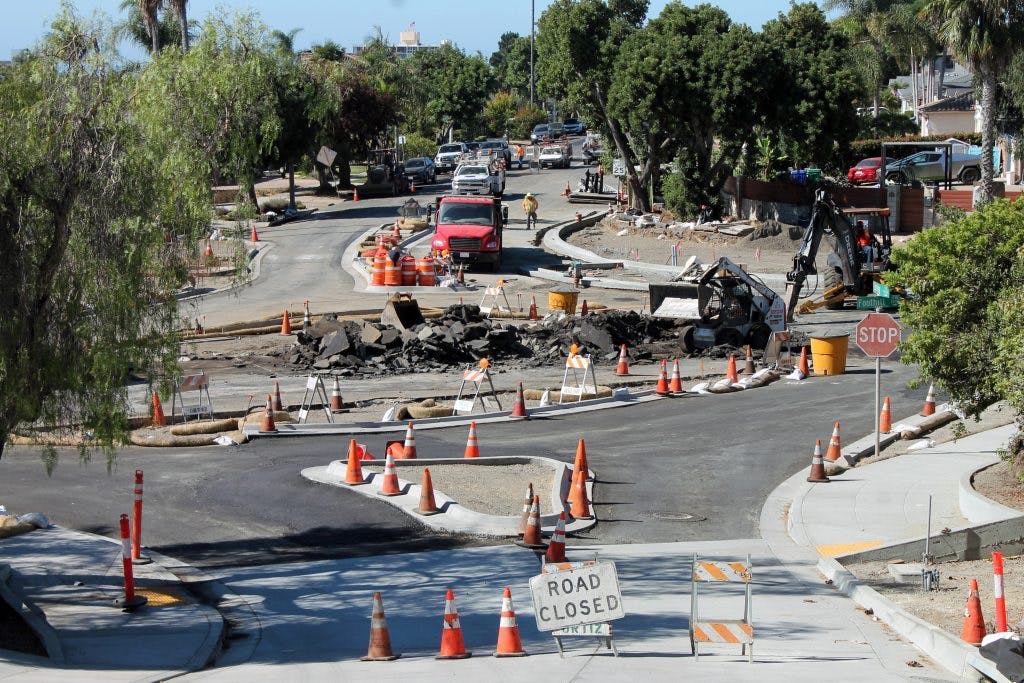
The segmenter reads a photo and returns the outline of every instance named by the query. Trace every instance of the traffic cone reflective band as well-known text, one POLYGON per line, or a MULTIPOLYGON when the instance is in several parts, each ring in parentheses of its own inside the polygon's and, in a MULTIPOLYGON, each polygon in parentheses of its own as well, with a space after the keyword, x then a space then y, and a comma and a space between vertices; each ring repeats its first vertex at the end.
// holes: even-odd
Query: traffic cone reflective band
POLYGON ((570 512, 573 517, 579 519, 590 519, 593 517, 591 513, 589 500, 586 487, 586 470, 574 471, 569 496, 570 512))
POLYGON ((831 462, 837 461, 841 455, 840 432, 840 422, 836 421, 833 432, 831 436, 828 448, 824 459, 831 462))
POLYGON ((886 396, 884 399, 879 419, 879 429, 880 433, 889 433, 891 430, 891 408, 890 397, 886 396))
POLYGON ((738 382, 738 378, 735 354, 730 353, 728 362, 727 371, 727 378, 733 383, 738 382))
POLYGON ((812 459, 810 473, 807 479, 808 482, 817 483, 829 482, 831 480, 826 476, 822 458, 821 445, 821 440, 817 439, 812 459))
POLYGON ((283 408, 280 391, 279 382, 275 380, 274 386, 274 390, 273 409, 276 411, 283 411, 283 408))
POLYGON ((534 496, 533 487, 532 483, 528 483, 527 489, 519 526, 518 533, 521 535, 525 533, 529 518, 534 496))
POLYGON ((532 501, 526 526, 522 540, 515 542, 519 545, 526 547, 535 549, 546 548, 546 544, 543 543, 541 535, 540 519, 540 503, 539 496, 535 495, 532 501))
POLYGON ((291 328, 290 323, 289 314, 286 309, 283 314, 280 335, 291 335, 291 328))
POLYGON ((810 372, 808 363, 807 352, 807 347, 802 347, 798 369, 805 378, 810 376, 810 372))
POLYGON ((380 592, 374 592, 368 653, 361 661, 391 661, 401 656, 392 652, 390 638, 380 592))
POLYGON ((935 412, 935 399, 934 384, 930 384, 924 405, 920 415, 925 417, 933 415, 935 412))
POLYGON ((403 459, 415 459, 417 454, 416 451, 413 422, 411 420, 408 424, 405 438, 403 454, 403 459))
POLYGON ((580 438, 578 442, 576 454, 574 462, 574 472, 583 472, 583 475, 586 480, 590 480, 589 467, 586 452, 585 442, 583 438, 580 438))
POLYGON ((498 635, 497 645, 494 656, 501 657, 525 656, 527 653, 523 650, 511 597, 510 587, 505 587, 503 596, 498 635))
POLYGON ((964 642, 973 645, 979 645, 986 634, 986 629, 982 613, 977 580, 971 579, 968 599, 965 610, 965 618, 962 625, 961 638, 964 642))
POLYGON ((386 455, 385 464, 380 491, 380 495, 389 496, 401 495, 394 458, 389 451, 386 455))
POLYGON ((158 393, 155 390, 152 395, 152 426, 165 426, 167 423, 166 418, 163 412, 162 407, 158 393))
POLYGON ((476 425, 475 421, 471 421, 469 429, 469 433, 465 450, 464 455, 465 458, 476 458, 480 456, 476 429, 476 425))
POLYGON ((679 370, 679 364, 678 359, 673 359, 673 367, 670 381, 668 389, 672 393, 682 393, 682 388, 679 370))
POLYGON ((563 510, 560 514, 554 531, 545 554, 545 560, 548 562, 566 562, 565 549, 565 527, 566 515, 563 510))
POLYGON ((256 230, 255 223, 253 223, 251 227, 250 241, 255 242, 260 242, 258 234, 256 230))
POLYGON ((670 393, 666 374, 666 360, 662 360, 658 379, 655 391, 656 394, 661 395, 667 395, 670 393))
POLYGON ((358 189, 354 187, 353 190, 353 199, 351 199, 355 202, 359 201, 359 198, 358 189))
POLYGON ((584 316, 588 315, 589 311, 588 302, 584 299, 582 303, 580 314, 581 317, 584 316))
POLYGON ((535 296, 531 299, 531 304, 529 310, 529 320, 539 320, 538 310, 535 296))
POLYGON ((424 468, 421 489, 420 501, 417 511, 423 515, 433 515, 439 512, 436 505, 429 468, 424 468))
POLYGON ((621 344, 620 349, 620 353, 617 367, 615 373, 617 375, 629 375, 629 369, 626 344, 621 344))
POLYGON ((264 416, 261 422, 260 431, 262 433, 270 433, 277 432, 272 405, 272 397, 268 393, 266 408, 264 416))
POLYGON ((466 651, 460 623, 454 599, 453 591, 449 589, 446 595, 445 610, 443 620, 440 653, 436 659, 461 659, 470 657, 471 653, 466 651))
POLYGON ((745 363, 744 374, 749 375, 755 374, 755 368, 751 345, 747 343, 746 348, 746 354, 745 363))
POLYGON ((366 483, 361 469, 361 461, 358 447, 355 440, 351 438, 349 447, 345 483, 349 485, 360 485, 366 483))
POLYGON ((519 381, 515 402, 512 409, 510 417, 524 419, 528 419, 529 415, 525 405, 525 400, 523 392, 523 383, 519 381))
POLYGON ((330 409, 332 413, 343 412, 343 402, 340 389, 340 385, 338 377, 335 377, 331 394, 330 403, 330 409))

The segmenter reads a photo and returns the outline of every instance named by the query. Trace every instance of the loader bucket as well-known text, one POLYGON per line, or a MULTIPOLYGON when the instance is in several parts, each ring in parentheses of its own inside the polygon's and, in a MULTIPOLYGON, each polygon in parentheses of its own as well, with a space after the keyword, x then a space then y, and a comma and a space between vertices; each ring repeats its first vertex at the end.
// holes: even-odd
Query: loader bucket
POLYGON ((380 323, 390 325, 402 330, 407 330, 419 324, 425 323, 425 319, 417 303, 409 293, 399 293, 388 298, 381 314, 380 323))

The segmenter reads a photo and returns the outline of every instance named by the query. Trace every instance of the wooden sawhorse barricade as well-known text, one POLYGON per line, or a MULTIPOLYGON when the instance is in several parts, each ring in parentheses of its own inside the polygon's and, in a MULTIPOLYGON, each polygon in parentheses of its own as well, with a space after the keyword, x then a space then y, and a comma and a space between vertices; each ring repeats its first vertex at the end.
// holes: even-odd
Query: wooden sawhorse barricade
POLYGON ((172 396, 172 406, 171 417, 175 416, 177 408, 180 402, 182 416, 186 422, 193 416, 199 419, 204 415, 212 419, 213 415, 212 401, 208 387, 209 376, 205 374, 204 370, 198 374, 185 376, 175 382, 174 392, 172 396), (184 393, 193 392, 198 392, 197 404, 193 405, 186 405, 184 398, 184 393))
POLYGON ((489 374, 489 359, 481 359, 477 368, 468 369, 463 373, 463 377, 453 411, 454 415, 463 415, 472 414, 479 398, 482 407, 486 408, 485 399, 493 398, 499 411, 502 410, 501 405, 489 374), (471 384, 474 389, 473 398, 463 398, 467 383, 471 384), (488 383, 490 390, 488 395, 481 396, 481 389, 484 379, 488 383))
POLYGON ((583 400, 584 394, 590 394, 596 398, 598 392, 595 372, 590 355, 579 355, 577 346, 573 344, 570 348, 570 353, 566 360, 563 382, 560 392, 559 399, 560 404, 564 402, 567 396, 575 396, 577 401, 583 400))
POLYGON ((689 632, 692 653, 695 659, 699 657, 698 642, 733 643, 741 645, 741 654, 747 654, 749 662, 753 663, 753 626, 751 622, 751 564, 749 554, 745 562, 732 562, 700 561, 695 553, 693 558, 691 578, 691 608, 689 632), (743 583, 744 587, 744 606, 742 618, 736 619, 712 619, 699 615, 699 599, 698 588, 700 584, 709 582, 743 583))

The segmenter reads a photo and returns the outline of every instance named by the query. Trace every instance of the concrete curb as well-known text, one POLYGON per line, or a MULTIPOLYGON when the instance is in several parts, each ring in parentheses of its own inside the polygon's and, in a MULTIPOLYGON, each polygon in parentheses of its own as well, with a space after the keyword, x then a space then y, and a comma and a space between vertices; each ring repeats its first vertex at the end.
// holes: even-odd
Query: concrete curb
POLYGON ((970 656, 976 654, 978 650, 943 630, 909 613, 870 587, 861 584, 855 576, 833 558, 822 557, 818 562, 817 568, 824 576, 832 581, 835 588, 861 606, 872 610, 873 614, 947 669, 962 677, 973 672, 967 661, 970 656))
MULTIPOLYGON (((840 459, 836 462, 841 466, 847 468, 856 467, 860 460, 874 453, 875 438, 873 433, 842 447, 840 459)), ((923 417, 919 415, 913 415, 901 420, 896 424, 892 425, 890 432, 880 435, 879 444, 880 451, 902 438, 902 433, 908 431, 920 436, 924 433, 921 429, 921 425, 928 420, 933 420, 933 416, 923 417)), ((949 410, 948 405, 944 404, 937 409, 936 416, 949 410)))
MULTIPOLYGON (((403 493, 397 496, 382 496, 378 494, 380 473, 367 473, 365 485, 350 486, 344 483, 347 461, 335 460, 325 467, 306 468, 301 471, 302 476, 313 481, 346 489, 395 506, 423 524, 432 528, 450 532, 509 537, 517 536, 520 515, 502 516, 477 512, 464 507, 435 487, 434 496, 440 513, 436 515, 421 515, 417 511, 422 486, 399 478, 399 488, 403 493)), ((395 461, 400 470, 412 465, 417 467, 441 464, 460 464, 470 466, 489 466, 528 463, 545 465, 554 469, 553 484, 544 508, 561 513, 571 482, 571 470, 564 462, 537 456, 513 456, 509 457, 453 458, 422 458, 395 461)), ((572 533, 583 531, 595 525, 598 521, 576 519, 566 524, 566 531, 572 533)), ((541 527, 554 527, 558 519, 558 513, 541 514, 541 527)), ((383 466, 384 460, 372 460, 363 464, 383 466)), ((593 497, 593 482, 587 481, 588 497, 593 497)))
POLYGON ((958 502, 961 514, 973 524, 979 525, 1024 516, 1018 511, 987 498, 975 490, 972 483, 974 475, 993 465, 988 465, 971 472, 965 473, 958 482, 958 502))
MULTIPOLYGON (((0 598, 6 601, 25 621, 40 640, 47 653, 46 663, 59 664, 64 662, 63 650, 57 633, 47 621, 44 614, 34 605, 27 601, 19 589, 12 583, 14 572, 8 564, 0 564, 0 598)), ((29 655, 21 655, 34 660, 36 658, 29 655)))

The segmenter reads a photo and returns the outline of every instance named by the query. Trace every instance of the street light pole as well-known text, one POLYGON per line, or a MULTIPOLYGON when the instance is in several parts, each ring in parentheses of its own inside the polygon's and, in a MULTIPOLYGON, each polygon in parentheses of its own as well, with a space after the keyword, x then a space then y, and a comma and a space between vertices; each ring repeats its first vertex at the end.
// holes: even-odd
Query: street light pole
POLYGON ((530 48, 530 103, 532 109, 535 101, 534 89, 534 64, 535 42, 535 0, 531 0, 531 25, 530 48))

